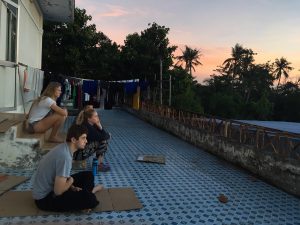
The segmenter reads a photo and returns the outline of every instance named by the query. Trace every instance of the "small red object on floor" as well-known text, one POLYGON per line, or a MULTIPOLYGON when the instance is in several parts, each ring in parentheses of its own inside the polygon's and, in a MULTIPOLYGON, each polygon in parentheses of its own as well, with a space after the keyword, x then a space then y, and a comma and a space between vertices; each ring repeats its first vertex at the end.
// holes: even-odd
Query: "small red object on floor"
POLYGON ((228 198, 223 194, 221 194, 218 196, 218 200, 222 203, 227 203, 228 202, 228 198))

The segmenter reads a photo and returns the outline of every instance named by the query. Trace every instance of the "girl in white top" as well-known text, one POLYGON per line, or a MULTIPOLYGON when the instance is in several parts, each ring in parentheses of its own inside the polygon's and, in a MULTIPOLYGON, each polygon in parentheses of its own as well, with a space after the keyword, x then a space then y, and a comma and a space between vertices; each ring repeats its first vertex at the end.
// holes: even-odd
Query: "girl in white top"
POLYGON ((26 129, 32 133, 45 133, 48 129, 52 128, 51 135, 50 133, 49 140, 51 142, 63 142, 63 140, 57 136, 59 129, 64 122, 68 114, 66 109, 64 109, 56 105, 56 100, 61 94, 61 84, 57 82, 50 82, 40 97, 34 101, 27 117, 26 129))

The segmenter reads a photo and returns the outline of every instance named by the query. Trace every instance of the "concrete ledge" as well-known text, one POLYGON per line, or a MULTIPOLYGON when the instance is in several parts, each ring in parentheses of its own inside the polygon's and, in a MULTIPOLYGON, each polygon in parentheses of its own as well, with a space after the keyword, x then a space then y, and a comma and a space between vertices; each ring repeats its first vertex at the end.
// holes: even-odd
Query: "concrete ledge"
POLYGON ((133 114, 141 119, 146 121, 157 127, 166 131, 215 155, 223 158, 228 161, 238 165, 265 179, 265 180, 289 193, 300 197, 300 159, 283 159, 278 155, 273 152, 268 151, 256 148, 256 147, 239 143, 220 136, 214 135, 204 130, 195 129, 195 128, 184 125, 174 120, 159 116, 157 114, 142 110, 137 111, 130 108, 123 108, 128 112, 133 114))
POLYGON ((28 139, 16 138, 17 126, 13 126, 6 132, 0 134, 0 156, 1 154, 0 163, 0 167, 13 168, 31 169, 35 167, 40 157, 39 139, 32 138, 28 139))

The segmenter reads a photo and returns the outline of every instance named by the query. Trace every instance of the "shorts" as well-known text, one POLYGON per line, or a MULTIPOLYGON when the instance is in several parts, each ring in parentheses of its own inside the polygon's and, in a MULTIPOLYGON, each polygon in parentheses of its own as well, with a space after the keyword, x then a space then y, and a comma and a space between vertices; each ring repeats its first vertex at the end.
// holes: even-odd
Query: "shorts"
POLYGON ((38 122, 40 121, 37 121, 30 123, 26 121, 25 129, 28 133, 32 134, 35 133, 34 129, 34 125, 38 122))

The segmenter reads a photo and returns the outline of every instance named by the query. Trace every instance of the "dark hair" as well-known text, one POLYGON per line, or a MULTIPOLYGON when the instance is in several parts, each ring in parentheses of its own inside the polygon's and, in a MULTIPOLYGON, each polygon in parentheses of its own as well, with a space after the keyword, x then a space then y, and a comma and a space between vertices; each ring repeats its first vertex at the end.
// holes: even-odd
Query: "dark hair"
POLYGON ((74 138, 77 140, 78 140, 80 136, 84 134, 88 134, 88 131, 86 127, 82 125, 73 124, 68 130, 67 136, 66 139, 67 142, 71 142, 71 139, 74 138))

